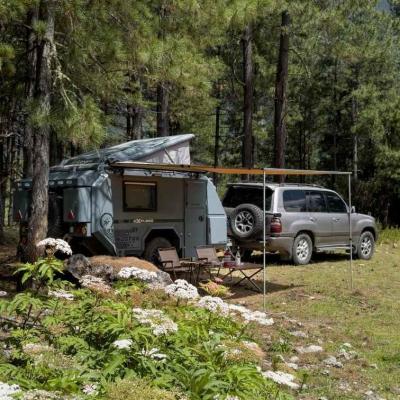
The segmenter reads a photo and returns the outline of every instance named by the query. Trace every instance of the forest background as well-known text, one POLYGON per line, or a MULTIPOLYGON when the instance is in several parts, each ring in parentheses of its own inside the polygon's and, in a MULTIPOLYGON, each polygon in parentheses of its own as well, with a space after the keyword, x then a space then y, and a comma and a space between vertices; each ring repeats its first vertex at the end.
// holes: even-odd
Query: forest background
MULTIPOLYGON (((4 225, 11 225, 12 193, 14 182, 23 177, 33 177, 32 202, 28 239, 34 244, 47 234, 47 186, 49 166, 85 150, 135 139, 189 133, 197 134, 191 151, 196 162, 228 166, 265 166, 353 171, 354 196, 357 209, 376 216, 383 225, 399 225, 400 218, 400 1, 352 0, 101 0, 0 0, 0 243, 4 238, 4 225)), ((345 193, 345 183, 338 179, 316 180, 312 183, 321 183, 345 193)), ((217 184, 222 188, 225 182, 216 176, 217 184)))

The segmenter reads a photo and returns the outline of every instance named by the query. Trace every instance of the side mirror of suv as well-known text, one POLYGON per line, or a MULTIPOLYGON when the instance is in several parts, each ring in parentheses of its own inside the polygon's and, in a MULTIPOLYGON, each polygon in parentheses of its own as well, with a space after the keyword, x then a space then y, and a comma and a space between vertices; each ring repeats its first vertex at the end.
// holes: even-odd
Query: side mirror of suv
POLYGON ((351 213, 356 213, 356 211, 355 206, 352 206, 351 209, 351 213))

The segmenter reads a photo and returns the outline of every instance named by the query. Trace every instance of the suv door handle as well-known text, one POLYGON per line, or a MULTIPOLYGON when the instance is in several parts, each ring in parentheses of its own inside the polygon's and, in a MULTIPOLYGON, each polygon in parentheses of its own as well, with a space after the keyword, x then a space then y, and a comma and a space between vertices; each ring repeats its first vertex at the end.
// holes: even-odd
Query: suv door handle
POLYGON ((315 222, 315 218, 314 217, 310 217, 309 219, 311 222, 315 222))
POLYGON ((334 217, 331 219, 335 222, 339 222, 340 220, 340 218, 336 218, 334 217))

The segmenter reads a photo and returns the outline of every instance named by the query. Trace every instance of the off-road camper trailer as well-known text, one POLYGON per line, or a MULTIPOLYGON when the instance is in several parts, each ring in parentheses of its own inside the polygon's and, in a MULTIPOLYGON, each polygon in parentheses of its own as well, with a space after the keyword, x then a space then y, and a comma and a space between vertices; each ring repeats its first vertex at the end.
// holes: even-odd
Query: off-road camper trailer
MULTIPOLYGON (((227 241, 226 224, 226 215, 212 182, 204 175, 191 173, 130 168, 116 168, 111 165, 116 162, 129 161, 169 164, 190 164, 189 144, 194 135, 179 135, 167 137, 132 141, 97 151, 90 152, 64 161, 59 165, 51 168, 49 180, 49 236, 67 238, 78 252, 93 254, 107 253, 121 256, 134 255, 154 260, 158 247, 175 246, 183 257, 195 256, 195 247, 204 244, 223 246, 227 241)), ((31 183, 30 179, 17 182, 14 200, 14 217, 24 227, 29 217, 31 183)))

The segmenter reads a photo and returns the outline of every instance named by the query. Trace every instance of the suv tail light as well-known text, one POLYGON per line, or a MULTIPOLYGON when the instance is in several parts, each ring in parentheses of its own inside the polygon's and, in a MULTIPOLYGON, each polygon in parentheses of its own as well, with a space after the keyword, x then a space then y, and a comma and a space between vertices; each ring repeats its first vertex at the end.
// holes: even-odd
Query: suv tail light
POLYGON ((273 233, 281 233, 282 231, 282 226, 281 219, 277 217, 273 217, 270 224, 270 232, 273 233))

